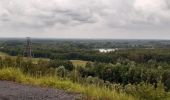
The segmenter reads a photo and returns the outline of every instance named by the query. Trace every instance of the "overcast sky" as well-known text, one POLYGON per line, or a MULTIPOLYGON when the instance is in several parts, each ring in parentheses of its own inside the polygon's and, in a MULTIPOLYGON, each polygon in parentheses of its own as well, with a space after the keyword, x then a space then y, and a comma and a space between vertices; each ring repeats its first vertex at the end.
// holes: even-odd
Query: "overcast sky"
POLYGON ((0 37, 34 37, 47 38, 45 37, 52 38, 102 38, 131 39, 129 38, 136 39, 170 39, 170 0, 0 0, 0 37))

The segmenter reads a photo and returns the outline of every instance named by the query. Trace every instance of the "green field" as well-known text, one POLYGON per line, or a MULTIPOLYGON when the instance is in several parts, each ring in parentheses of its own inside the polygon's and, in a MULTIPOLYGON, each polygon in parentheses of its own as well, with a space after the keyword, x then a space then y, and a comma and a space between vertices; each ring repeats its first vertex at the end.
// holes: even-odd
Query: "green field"
POLYGON ((77 60, 70 60, 73 64, 75 66, 81 66, 85 67, 87 62, 89 61, 77 60))
MULTIPOLYGON (((32 58, 31 57, 32 62, 36 64, 36 62, 37 64, 39 60, 47 61, 51 60, 47 58, 32 58)), ((16 56, 11 56, 3 52, 0 52, 0 57, 5 58, 5 57, 9 57, 13 59, 16 59, 18 57, 16 56)), ((31 58, 24 57, 23 56, 23 60, 27 61, 27 60, 31 58)))
POLYGON ((0 52, 0 56, 9 56, 9 55, 3 52, 0 52))
MULTIPOLYGON (((84 67, 88 61, 78 60, 70 60, 73 64, 75 66, 83 66, 84 67)), ((45 61, 49 61, 51 59, 45 58, 32 58, 30 59, 34 62, 32 63, 37 63, 40 59, 45 61)), ((2 57, 6 57, 10 56, 11 58, 16 59, 17 56, 11 56, 3 52, 0 52, 0 56, 2 57)), ((24 60, 28 60, 28 58, 27 57, 23 57, 24 60)))

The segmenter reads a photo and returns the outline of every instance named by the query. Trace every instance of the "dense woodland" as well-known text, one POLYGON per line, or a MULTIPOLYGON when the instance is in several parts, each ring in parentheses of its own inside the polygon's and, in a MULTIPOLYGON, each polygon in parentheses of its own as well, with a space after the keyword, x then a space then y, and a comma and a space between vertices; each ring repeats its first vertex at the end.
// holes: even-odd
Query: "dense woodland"
POLYGON ((25 60, 23 59, 22 54, 24 50, 25 45, 25 41, 22 39, 14 40, 16 39, 2 39, 0 42, 0 51, 8 54, 12 56, 18 56, 14 59, 10 57, 1 57, 0 62, 1 68, 8 66, 20 68, 25 73, 32 75, 56 75, 64 78, 68 78, 75 82, 83 84, 96 84, 110 88, 114 88, 118 91, 123 91, 127 93, 132 95, 137 96, 142 99, 151 100, 158 100, 167 99, 169 94, 170 88, 170 41, 160 40, 98 40, 48 40, 32 39, 32 45, 33 53, 35 58, 48 58, 51 60, 45 60, 41 59, 35 64, 31 59, 25 60), (87 61, 86 66, 74 66, 70 60, 74 60, 75 59, 87 61), (113 52, 102 53, 97 50, 95 50, 101 48, 118 48, 118 50, 113 52), (151 89, 146 91, 145 88, 151 89), (152 92, 156 94, 152 96, 152 92))
MULTIPOLYGON (((70 60, 77 59, 81 60, 101 62, 108 63, 116 63, 118 59, 128 59, 132 61, 134 61, 138 63, 144 63, 149 61, 150 60, 154 60, 157 62, 164 62, 169 63, 170 61, 170 50, 169 52, 170 46, 170 41, 162 40, 158 41, 154 40, 107 40, 58 40, 51 40, 33 39, 32 42, 33 56, 36 58, 44 58, 70 60), (95 49, 99 49, 101 48, 116 48, 120 49, 114 52, 106 53, 101 53, 97 50, 95 49)), ((23 39, 7 39, 3 40, 3 38, 0 42, 0 46, 1 46, 0 50, 13 56, 18 56, 18 55, 22 56, 25 49, 26 41, 23 39)))

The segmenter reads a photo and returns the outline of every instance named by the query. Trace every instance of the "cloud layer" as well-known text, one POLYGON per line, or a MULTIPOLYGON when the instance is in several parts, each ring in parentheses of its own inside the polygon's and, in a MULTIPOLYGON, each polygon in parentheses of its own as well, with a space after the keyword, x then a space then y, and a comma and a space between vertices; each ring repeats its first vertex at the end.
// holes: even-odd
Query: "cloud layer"
POLYGON ((20 37, 27 36, 40 37, 71 38, 161 38, 165 38, 170 39, 170 1, 168 0, 0 0, 0 36, 22 36, 20 37))

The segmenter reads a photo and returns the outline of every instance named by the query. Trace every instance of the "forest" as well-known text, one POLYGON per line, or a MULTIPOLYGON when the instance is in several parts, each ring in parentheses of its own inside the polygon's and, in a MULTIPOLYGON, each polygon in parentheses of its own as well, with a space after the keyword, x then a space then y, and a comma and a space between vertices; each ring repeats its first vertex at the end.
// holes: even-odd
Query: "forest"
MULTIPOLYGON (((40 79, 43 76, 49 77, 52 76, 56 76, 63 80, 68 80, 74 84, 79 84, 83 86, 94 86, 94 91, 90 93, 90 90, 78 89, 71 89, 71 91, 80 93, 84 94, 81 98, 89 100, 113 100, 114 97, 111 92, 115 91, 119 94, 125 94, 124 96, 125 98, 117 98, 117 100, 126 100, 126 95, 130 100, 166 100, 170 99, 170 41, 166 40, 80 40, 74 39, 70 40, 62 39, 54 40, 56 39, 32 39, 32 48, 33 58, 27 58, 23 56, 23 52, 25 49, 25 45, 26 43, 24 39, 1 39, 0 44, 0 52, 5 53, 7 56, 2 55, 0 58, 0 69, 2 70, 19 69, 24 75, 35 76, 40 79), (108 48, 116 49, 115 51, 107 52, 99 52, 99 48, 110 49, 108 48), (85 62, 85 65, 76 65, 71 61, 80 60, 85 62), (102 89, 100 94, 96 95, 95 92, 98 91, 97 89, 102 89), (105 91, 109 91, 109 93, 105 95, 101 95, 108 92, 105 91), (39 58, 35 62, 35 58, 39 58)), ((22 80, 8 76, 1 79, 23 82, 22 80)), ((47 86, 56 86, 54 82, 48 81, 47 86)), ((60 87, 61 89, 66 88, 66 86, 60 87)), ((3 75, 0 71, 0 76, 3 75)))

